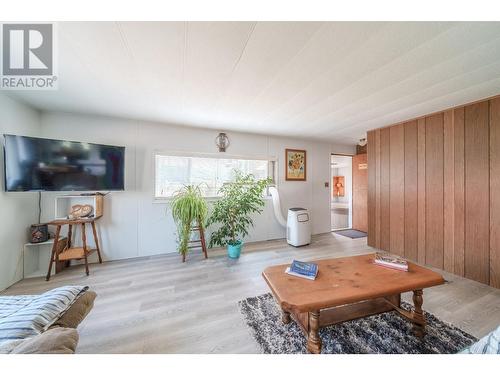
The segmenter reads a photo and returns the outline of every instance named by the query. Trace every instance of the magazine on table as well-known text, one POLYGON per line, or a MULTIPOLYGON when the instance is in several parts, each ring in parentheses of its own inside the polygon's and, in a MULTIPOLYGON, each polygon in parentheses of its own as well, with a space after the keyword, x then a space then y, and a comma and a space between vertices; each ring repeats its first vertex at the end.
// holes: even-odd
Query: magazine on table
POLYGON ((404 271, 408 271, 408 262, 400 257, 388 254, 378 252, 375 254, 375 258, 374 263, 378 265, 390 268, 404 271))
POLYGON ((294 260, 291 265, 287 268, 285 272, 290 275, 305 278, 311 280, 315 280, 317 276, 318 272, 318 265, 314 263, 297 261, 298 260, 294 260))

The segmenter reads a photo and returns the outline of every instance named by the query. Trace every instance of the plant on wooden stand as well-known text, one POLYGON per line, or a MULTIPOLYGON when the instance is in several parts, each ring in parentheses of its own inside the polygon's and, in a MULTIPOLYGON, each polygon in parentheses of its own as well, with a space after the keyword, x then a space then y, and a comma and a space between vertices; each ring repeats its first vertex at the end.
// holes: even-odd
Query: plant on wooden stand
POLYGON ((238 258, 240 254, 242 245, 242 240, 248 233, 249 226, 253 226, 253 221, 251 215, 255 213, 261 213, 265 203, 262 195, 265 188, 271 183, 271 179, 258 180, 251 174, 246 175, 236 169, 234 172, 234 181, 224 184, 219 191, 221 198, 216 201, 213 206, 213 210, 207 222, 207 226, 215 224, 221 225, 218 229, 212 233, 210 238, 209 247, 218 246, 227 246, 229 258, 238 258))
POLYGON ((188 246, 191 234, 191 228, 193 225, 198 225, 203 229, 204 229, 207 218, 208 209, 206 200, 203 197, 201 189, 199 185, 186 185, 173 194, 171 203, 172 215, 178 229, 178 250, 181 255, 186 255, 188 251, 188 246))

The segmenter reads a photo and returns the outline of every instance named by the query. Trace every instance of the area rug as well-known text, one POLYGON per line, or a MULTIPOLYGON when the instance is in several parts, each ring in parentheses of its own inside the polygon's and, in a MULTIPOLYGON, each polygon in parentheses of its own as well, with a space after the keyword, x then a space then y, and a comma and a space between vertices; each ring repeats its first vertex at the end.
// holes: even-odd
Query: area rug
POLYGON ((367 235, 367 233, 362 231, 351 229, 347 229, 345 230, 338 230, 333 232, 336 234, 338 234, 343 236, 348 237, 352 239, 366 237, 367 235))
MULTIPOLYGON (((395 312, 388 312, 323 328, 319 332, 323 344, 322 353, 341 354, 362 354, 367 353, 378 354, 447 354, 456 353, 474 343, 477 339, 457 328, 440 320, 430 313, 425 314, 427 322, 426 334, 422 340, 418 338, 411 332, 412 324, 395 312)), ((260 346, 263 353, 274 354, 295 354, 306 353, 306 340, 299 326, 293 321, 287 325, 283 324, 281 320, 281 312, 272 295, 268 293, 260 296, 248 298, 237 303, 241 312, 253 336, 260 346)), ((402 308, 411 309, 408 303, 402 302, 402 308)))

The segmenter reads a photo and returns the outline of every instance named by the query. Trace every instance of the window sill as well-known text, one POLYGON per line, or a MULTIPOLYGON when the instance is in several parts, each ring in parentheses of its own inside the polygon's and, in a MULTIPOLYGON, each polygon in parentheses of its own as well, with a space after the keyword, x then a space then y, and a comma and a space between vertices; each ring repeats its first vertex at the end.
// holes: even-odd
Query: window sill
MULTIPOLYGON (((153 198, 153 204, 170 204, 173 198, 153 198)), ((221 198, 219 197, 205 197, 205 200, 209 202, 215 201, 221 198)), ((269 195, 262 198, 266 201, 268 201, 272 200, 272 196, 269 195)))
MULTIPOLYGON (((166 204, 170 203, 173 199, 174 198, 155 198, 157 197, 153 198, 153 203, 158 204, 166 204)), ((205 197, 204 199, 208 201, 214 201, 220 198, 216 197, 205 197)))

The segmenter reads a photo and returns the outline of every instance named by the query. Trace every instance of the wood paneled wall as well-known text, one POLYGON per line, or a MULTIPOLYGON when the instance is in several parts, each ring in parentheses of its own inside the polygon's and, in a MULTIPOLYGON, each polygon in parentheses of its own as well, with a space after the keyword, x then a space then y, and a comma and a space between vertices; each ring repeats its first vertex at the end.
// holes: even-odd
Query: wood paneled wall
POLYGON ((421 263, 500 288, 500 97, 448 110, 404 123, 370 131, 368 137, 368 244, 421 263))

